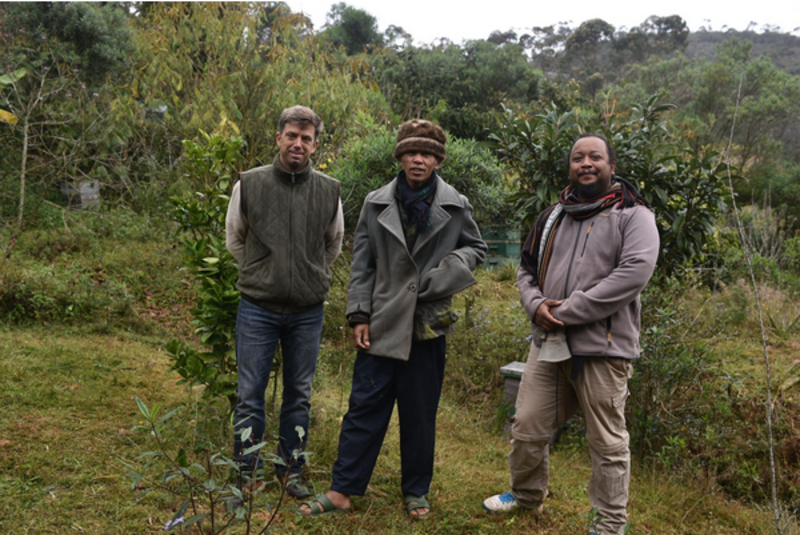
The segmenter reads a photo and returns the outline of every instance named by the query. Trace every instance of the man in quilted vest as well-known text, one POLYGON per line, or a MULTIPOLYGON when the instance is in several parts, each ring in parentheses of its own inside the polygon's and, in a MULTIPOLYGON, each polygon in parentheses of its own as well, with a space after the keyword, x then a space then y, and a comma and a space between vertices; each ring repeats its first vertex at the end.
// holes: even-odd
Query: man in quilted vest
POLYGON ((271 164, 243 172, 233 189, 226 219, 227 248, 239 264, 239 276, 237 286, 241 293, 236 328, 236 353, 238 373, 238 399, 235 415, 234 456, 242 465, 241 485, 262 465, 258 453, 246 453, 247 448, 262 441, 265 427, 265 393, 276 348, 279 342, 282 349, 283 388, 277 454, 284 462, 275 464, 276 475, 285 482, 287 492, 297 499, 311 495, 301 473, 305 457, 295 454, 304 450, 307 439, 311 391, 322 334, 324 302, 331 283, 330 266, 340 253, 344 227, 339 182, 314 169, 310 160, 318 145, 323 123, 313 110, 301 105, 282 111, 276 136, 279 152, 271 164))

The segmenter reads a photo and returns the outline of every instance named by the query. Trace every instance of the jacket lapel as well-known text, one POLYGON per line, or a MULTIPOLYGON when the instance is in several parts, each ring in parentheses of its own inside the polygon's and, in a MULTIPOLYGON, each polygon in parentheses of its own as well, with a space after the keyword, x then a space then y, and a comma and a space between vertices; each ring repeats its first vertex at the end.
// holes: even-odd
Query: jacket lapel
POLYGON ((430 216, 431 228, 426 232, 420 234, 416 241, 412 256, 426 244, 438 233, 439 233, 451 218, 450 214, 442 208, 437 195, 430 209, 430 216))
POLYGON ((443 229, 448 222, 452 217, 444 208, 444 206, 451 205, 462 207, 463 203, 456 191, 442 180, 439 175, 439 181, 437 185, 435 197, 430 210, 430 220, 433 227, 427 232, 421 234, 418 238, 413 251, 414 254, 418 251, 443 229))
POLYGON ((392 202, 382 211, 378 217, 379 224, 386 228, 388 232, 394 236, 406 247, 406 242, 398 209, 396 203, 392 202))
MULTIPOLYGON (((434 201, 431 207, 430 218, 432 228, 418 237, 412 255, 418 251, 444 228, 452 216, 443 207, 448 206, 464 207, 463 201, 455 189, 443 181, 439 175, 439 181, 437 185, 434 201)), ((408 250, 400 216, 398 204, 395 199, 395 180, 376 191, 369 201, 373 203, 387 206, 378 216, 378 222, 408 250)))
POLYGON ((403 230, 398 207, 394 197, 395 187, 395 181, 393 181, 376 191, 374 196, 369 201, 375 204, 387 206, 378 216, 377 220, 380 225, 387 229, 390 234, 396 237, 399 242, 407 249, 405 237, 403 230))

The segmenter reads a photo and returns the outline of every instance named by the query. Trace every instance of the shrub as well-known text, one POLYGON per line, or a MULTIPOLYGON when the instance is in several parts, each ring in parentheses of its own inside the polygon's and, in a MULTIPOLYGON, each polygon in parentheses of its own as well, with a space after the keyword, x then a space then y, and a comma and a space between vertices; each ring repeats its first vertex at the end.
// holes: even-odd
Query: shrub
MULTIPOLYGON (((366 194, 390 182, 400 172, 400 167, 392 155, 396 142, 396 133, 382 126, 372 126, 362 137, 354 138, 346 142, 340 154, 325 171, 342 182, 342 196, 347 230, 354 231, 366 194)), ((446 182, 453 186, 469 199, 474 208, 476 221, 512 223, 519 220, 516 210, 505 202, 504 172, 489 149, 472 140, 450 138, 447 145, 447 156, 439 172, 446 182)))
MULTIPOLYGON (((135 397, 143 421, 132 430, 146 432, 153 449, 141 452, 138 463, 121 461, 131 471, 126 474, 132 481, 131 490, 140 490, 137 501, 153 491, 181 501, 164 530, 217 535, 234 530, 238 533, 268 533, 281 507, 287 500, 286 485, 280 485, 280 495, 275 503, 268 503, 266 492, 277 482, 265 476, 265 470, 245 473, 240 463, 229 455, 228 437, 232 432, 229 419, 220 418, 220 411, 212 404, 204 402, 188 408, 194 418, 195 426, 185 441, 187 417, 177 423, 174 417, 185 410, 181 406, 161 415, 159 406, 148 407, 140 398, 135 397), (271 513, 263 521, 256 513, 265 507, 271 513)), ((247 453, 263 460, 265 467, 274 463, 287 465, 278 455, 263 451, 267 443, 262 441, 248 448, 247 453)), ((291 464, 312 454, 295 450, 292 454, 291 464)), ((245 428, 241 433, 243 442, 249 438, 252 428, 245 428)), ((303 429, 298 426, 297 430, 302 441, 303 429)))
POLYGON ((138 330, 153 327, 142 322, 140 312, 142 305, 161 309, 174 305, 181 297, 180 274, 177 269, 177 258, 174 247, 165 239, 171 226, 165 218, 136 214, 125 207, 88 212, 60 212, 58 219, 60 226, 26 231, 19 235, 9 260, 0 259, 0 320, 16 323, 24 323, 32 321, 69 323, 103 321, 108 326, 114 324, 138 330))
POLYGON ((554 104, 541 112, 519 113, 506 108, 498 126, 490 137, 502 161, 518 179, 519 190, 514 197, 520 210, 527 215, 530 224, 545 207, 557 201, 557 192, 567 184, 567 158, 574 138, 581 132, 589 131, 603 134, 615 149, 618 163, 617 174, 632 181, 654 208, 657 218, 662 250, 658 271, 670 274, 687 263, 703 259, 706 245, 713 235, 715 219, 725 206, 727 170, 720 155, 714 152, 687 148, 688 142, 671 130, 664 115, 673 109, 674 105, 661 103, 657 94, 628 111, 614 111, 612 103, 608 102, 605 110, 581 114, 571 111, 561 113, 554 104))
POLYGON ((663 289, 651 285, 642 296, 642 307, 644 316, 641 340, 642 349, 640 358, 635 361, 635 372, 629 384, 631 395, 626 408, 629 414, 631 437, 631 449, 642 458, 646 458, 669 446, 673 437, 681 435, 696 419, 709 418, 708 408, 701 397, 710 373, 707 360, 708 350, 704 344, 682 336, 685 332, 689 318, 684 317, 678 305, 679 296, 687 290, 686 286, 673 281, 665 281, 663 289))
POLYGON ((75 263, 44 265, 26 260, 21 260, 13 263, 6 262, 0 271, 0 317, 11 323, 24 323, 32 321, 48 323, 55 322, 70 322, 80 320, 94 320, 104 318, 107 323, 114 318, 135 316, 134 299, 123 281, 116 278, 106 277, 102 269, 85 268, 75 263))
MULTIPOLYGON (((171 198, 172 214, 178 223, 186 268, 195 277, 197 300, 192 312, 193 324, 202 344, 208 347, 207 352, 198 352, 185 343, 174 341, 167 344, 166 349, 173 362, 172 369, 178 372, 187 384, 205 386, 204 395, 226 397, 232 410, 236 403, 237 376, 235 354, 233 349, 239 294, 235 284, 238 276, 238 266, 226 248, 224 236, 226 216, 232 179, 241 160, 240 150, 245 141, 239 136, 226 137, 219 134, 207 134, 201 131, 200 141, 185 140, 187 168, 194 180, 205 185, 203 190, 191 195, 171 198)), ((272 368, 277 373, 279 364, 272 368)))
POLYGON ((530 347, 530 322, 520 303, 515 285, 504 282, 496 282, 490 272, 480 269, 476 274, 479 284, 454 297, 453 303, 455 311, 460 315, 454 332, 448 335, 448 362, 445 392, 461 403, 469 403, 471 407, 487 406, 485 402, 500 394, 502 379, 499 372, 501 367, 514 361, 525 361, 530 347))
POLYGON ((796 236, 789 239, 784 242, 784 249, 783 256, 781 261, 784 266, 795 274, 800 275, 800 236, 796 236))

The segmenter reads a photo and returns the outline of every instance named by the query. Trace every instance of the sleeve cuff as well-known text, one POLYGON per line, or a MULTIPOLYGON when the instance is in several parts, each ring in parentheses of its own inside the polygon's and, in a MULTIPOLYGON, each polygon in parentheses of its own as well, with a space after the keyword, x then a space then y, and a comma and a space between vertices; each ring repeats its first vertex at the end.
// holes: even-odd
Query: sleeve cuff
POLYGON ((370 315, 364 312, 354 312, 347 317, 351 328, 357 325, 362 324, 370 324, 370 315))

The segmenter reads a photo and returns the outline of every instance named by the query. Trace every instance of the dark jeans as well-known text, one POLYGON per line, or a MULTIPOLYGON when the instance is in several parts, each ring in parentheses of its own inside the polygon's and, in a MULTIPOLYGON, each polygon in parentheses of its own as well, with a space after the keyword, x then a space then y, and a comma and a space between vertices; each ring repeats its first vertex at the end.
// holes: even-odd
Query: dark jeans
POLYGON ((296 461, 291 458, 295 450, 304 451, 306 444, 309 420, 310 398, 321 338, 323 319, 323 304, 318 305, 294 314, 282 314, 269 311, 241 298, 238 311, 236 330, 236 353, 238 372, 238 399, 235 415, 234 457, 252 468, 256 468, 255 454, 243 454, 246 448, 261 441, 265 430, 265 393, 276 347, 280 340, 283 353, 283 387, 279 429, 280 437, 276 454, 283 459, 286 466, 275 464, 276 473, 281 476, 286 475, 288 465, 292 474, 300 474, 304 460, 302 456, 296 461), (238 432, 248 427, 252 428, 252 437, 243 443, 238 432), (297 425, 305 431, 302 442, 296 430, 297 425))
POLYGON ((344 418, 340 436, 338 457, 333 468, 332 490, 348 495, 363 495, 369 482, 389 424, 395 401, 397 399, 400 433, 402 488, 403 495, 423 496, 428 493, 433 473, 436 418, 443 380, 445 364, 446 340, 443 335, 435 339, 412 343, 409 362, 359 352, 354 367, 353 382, 348 411, 344 418))

